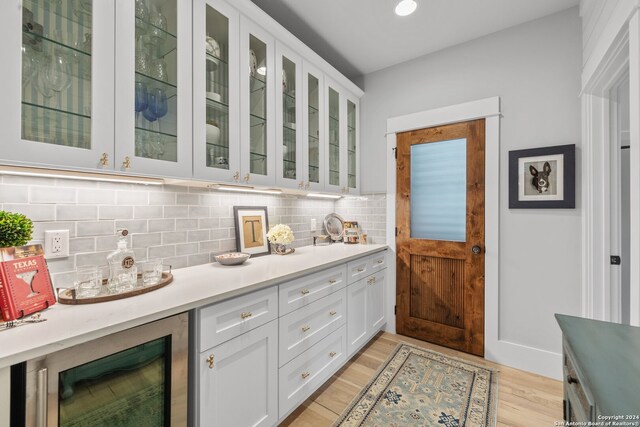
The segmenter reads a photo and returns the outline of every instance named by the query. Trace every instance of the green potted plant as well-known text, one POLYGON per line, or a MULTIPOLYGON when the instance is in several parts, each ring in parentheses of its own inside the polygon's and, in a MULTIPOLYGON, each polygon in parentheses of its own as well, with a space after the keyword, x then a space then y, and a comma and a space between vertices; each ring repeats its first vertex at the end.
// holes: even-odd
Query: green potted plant
POLYGON ((0 209, 0 247, 22 246, 31 240, 33 231, 33 224, 31 220, 23 214, 4 211, 0 209))

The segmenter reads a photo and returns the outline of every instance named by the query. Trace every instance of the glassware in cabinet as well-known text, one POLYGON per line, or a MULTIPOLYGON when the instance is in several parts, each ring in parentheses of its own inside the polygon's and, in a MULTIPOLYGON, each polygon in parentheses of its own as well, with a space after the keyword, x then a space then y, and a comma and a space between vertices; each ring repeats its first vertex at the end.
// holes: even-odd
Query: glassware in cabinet
POLYGON ((20 65, 20 67, 5 67, 0 88, 3 94, 0 111, 5 121, 5 150, 0 154, 0 158, 28 163, 94 168, 101 168, 100 157, 113 153, 113 72, 98 66, 113 59, 113 3, 88 0, 22 0, 20 9, 12 2, 1 2, 0 7, 0 23, 7 31, 0 44, 6 63, 20 65), (93 19, 100 14, 101 20, 93 19), (101 117, 97 122, 93 117, 101 117))
POLYGON ((351 190, 357 190, 359 177, 358 176, 358 155, 359 157, 357 138, 358 134, 357 123, 358 114, 356 102, 352 101, 351 99, 347 99, 347 108, 346 106, 347 119, 346 123, 347 127, 347 188, 351 190))
POLYGON ((342 190, 341 165, 341 147, 342 143, 341 138, 341 121, 340 108, 341 100, 340 93, 332 87, 328 85, 328 107, 327 111, 328 125, 327 127, 328 131, 327 139, 328 153, 328 172, 327 187, 334 190, 338 189, 342 190))
POLYGON ((239 118, 239 13, 222 0, 199 0, 194 2, 193 18, 194 62, 193 100, 194 174, 198 178, 228 181, 239 179, 240 171, 239 118))
POLYGON ((120 170, 140 173, 180 177, 191 176, 191 80, 191 5, 177 0, 116 0, 116 100, 115 168, 120 170))
POLYGON ((304 158, 303 163, 305 170, 305 190, 311 190, 320 191, 324 189, 325 166, 325 155, 326 151, 323 144, 326 133, 324 128, 325 106, 323 73, 307 62, 303 63, 303 92, 304 118, 303 123, 304 158))
POLYGON ((281 43, 276 44, 276 76, 277 80, 276 112, 277 116, 276 121, 276 182, 279 186, 286 187, 304 189, 305 185, 305 179, 303 171, 302 126, 302 61, 296 54, 281 43))
POLYGON ((241 81, 241 168, 242 182, 247 184, 270 185, 275 184, 275 115, 273 109, 275 105, 276 81, 276 75, 274 63, 275 58, 274 51, 275 41, 272 36, 247 18, 241 16, 241 63, 240 71, 241 81))

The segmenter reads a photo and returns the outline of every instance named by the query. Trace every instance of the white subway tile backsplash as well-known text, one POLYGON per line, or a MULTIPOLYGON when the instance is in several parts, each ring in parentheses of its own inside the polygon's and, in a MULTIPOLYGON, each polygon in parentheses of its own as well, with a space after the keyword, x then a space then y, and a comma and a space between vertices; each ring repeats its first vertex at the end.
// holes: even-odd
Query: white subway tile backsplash
POLYGON ((80 222, 77 223, 76 234, 78 237, 93 236, 110 235, 114 235, 116 229, 114 221, 110 221, 104 220, 106 221, 80 222))
POLYGON ((34 221, 33 241, 43 241, 45 230, 66 229, 70 232, 70 257, 53 261, 52 272, 56 286, 62 286, 74 277, 69 270, 86 265, 106 265, 106 256, 115 249, 117 240, 115 233, 117 228, 129 229, 131 244, 139 261, 148 257, 162 257, 165 264, 178 268, 212 262, 215 254, 236 250, 233 206, 267 206, 270 224, 285 223, 290 225, 294 231, 296 247, 312 244, 310 221, 314 217, 318 223, 317 233, 323 232, 323 219, 328 213, 336 211, 346 219, 356 220, 374 243, 385 243, 386 203, 384 194, 366 196, 366 200, 344 198, 337 201, 314 200, 287 196, 221 193, 204 188, 188 188, 168 185, 155 187, 133 184, 85 181, 0 175, 0 207, 6 210, 24 213, 34 221))
POLYGON ((59 204, 76 204, 76 189, 73 188, 38 186, 34 186, 30 187, 29 196, 29 203, 34 204, 40 203, 59 204))
POLYGON ((98 220, 98 206, 82 205, 56 205, 56 219, 59 221, 67 221, 74 220, 78 221, 83 220, 98 220))
POLYGON ((158 232, 175 231, 176 227, 176 219, 153 219, 149 221, 149 232, 158 232))
POLYGON ((120 220, 133 219, 133 206, 99 206, 98 219, 115 219, 120 220))

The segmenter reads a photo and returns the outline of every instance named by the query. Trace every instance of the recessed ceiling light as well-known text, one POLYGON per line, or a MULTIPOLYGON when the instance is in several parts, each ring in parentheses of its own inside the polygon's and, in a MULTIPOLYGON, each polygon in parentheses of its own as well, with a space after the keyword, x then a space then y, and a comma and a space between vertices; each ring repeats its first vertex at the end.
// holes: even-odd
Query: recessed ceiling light
POLYGON ((416 10, 417 6, 417 4, 415 0, 401 0, 397 5, 395 9, 395 13, 399 16, 407 16, 411 14, 416 10))

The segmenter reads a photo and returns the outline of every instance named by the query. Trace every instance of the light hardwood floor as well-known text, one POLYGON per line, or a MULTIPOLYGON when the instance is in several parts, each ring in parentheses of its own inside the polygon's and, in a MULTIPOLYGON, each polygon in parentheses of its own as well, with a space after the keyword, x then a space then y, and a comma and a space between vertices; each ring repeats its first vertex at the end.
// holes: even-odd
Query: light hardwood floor
POLYGON ((499 371, 498 382, 498 403, 497 426, 554 426, 554 422, 562 420, 562 382, 489 362, 481 358, 411 338, 384 332, 379 334, 313 395, 283 422, 280 426, 303 427, 319 427, 330 426, 369 381, 399 342, 406 342, 421 347, 464 359, 499 371))

